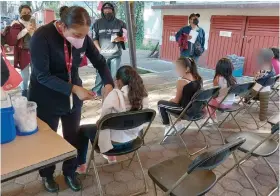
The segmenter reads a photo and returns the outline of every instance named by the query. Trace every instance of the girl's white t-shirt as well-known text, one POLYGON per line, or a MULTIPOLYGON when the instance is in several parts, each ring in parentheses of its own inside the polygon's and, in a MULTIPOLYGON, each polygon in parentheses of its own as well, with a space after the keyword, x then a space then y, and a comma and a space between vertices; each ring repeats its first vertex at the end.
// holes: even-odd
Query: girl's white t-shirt
POLYGON ((219 76, 218 83, 219 87, 221 87, 220 91, 219 92, 219 96, 216 98, 219 102, 223 101, 223 103, 221 104, 226 105, 232 105, 235 101, 235 94, 231 94, 227 96, 229 87, 227 87, 227 82, 225 78, 221 76, 219 76), (227 97, 226 98, 224 101, 223 100, 226 95, 227 97))

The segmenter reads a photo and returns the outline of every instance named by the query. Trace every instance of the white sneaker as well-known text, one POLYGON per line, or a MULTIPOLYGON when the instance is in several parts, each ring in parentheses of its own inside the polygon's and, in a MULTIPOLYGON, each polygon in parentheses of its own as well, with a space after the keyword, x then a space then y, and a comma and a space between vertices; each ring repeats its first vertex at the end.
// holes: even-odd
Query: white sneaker
MULTIPOLYGON (((175 127, 178 133, 179 132, 184 128, 185 128, 185 124, 181 121, 179 123, 178 121, 176 125, 175 126, 175 127)), ((168 132, 169 130, 169 135, 172 135, 175 131, 175 130, 173 127, 171 131, 170 128, 172 126, 166 126, 164 135, 166 135, 168 132)))

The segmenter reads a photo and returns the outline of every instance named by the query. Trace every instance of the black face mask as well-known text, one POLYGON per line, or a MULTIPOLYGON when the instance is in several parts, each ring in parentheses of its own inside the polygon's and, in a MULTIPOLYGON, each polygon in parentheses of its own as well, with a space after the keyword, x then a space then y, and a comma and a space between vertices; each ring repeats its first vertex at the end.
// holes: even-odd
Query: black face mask
POLYGON ((105 14, 104 15, 106 20, 112 20, 114 18, 114 14, 112 13, 107 13, 105 14))
POLYGON ((199 20, 196 18, 193 19, 193 24, 196 25, 200 24, 199 23, 199 20))
POLYGON ((23 15, 22 14, 21 19, 25 21, 30 21, 31 17, 31 15, 23 15))

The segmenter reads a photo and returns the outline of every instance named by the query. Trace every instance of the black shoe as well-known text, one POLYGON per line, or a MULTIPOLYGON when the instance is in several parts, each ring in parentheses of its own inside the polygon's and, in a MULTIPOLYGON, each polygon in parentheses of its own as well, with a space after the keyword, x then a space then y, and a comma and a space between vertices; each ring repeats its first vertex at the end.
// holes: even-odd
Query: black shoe
POLYGON ((78 179, 76 174, 72 175, 74 176, 65 176, 65 181, 70 188, 74 191, 77 192, 81 190, 81 183, 79 179, 78 179))
POLYGON ((58 192, 59 190, 59 186, 55 181, 53 177, 47 177, 49 178, 44 177, 43 180, 44 187, 46 191, 53 193, 58 192))

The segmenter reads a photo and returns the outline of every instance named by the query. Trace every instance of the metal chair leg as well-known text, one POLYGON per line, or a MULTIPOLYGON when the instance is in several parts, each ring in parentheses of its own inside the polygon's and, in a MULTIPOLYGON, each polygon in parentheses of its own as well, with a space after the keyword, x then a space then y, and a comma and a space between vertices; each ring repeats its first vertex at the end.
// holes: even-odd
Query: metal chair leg
POLYGON ((129 163, 127 167, 131 167, 130 166, 136 154, 136 152, 133 152, 135 153, 131 156, 133 157, 131 158, 129 163))
MULTIPOLYGON (((258 130, 260 128, 258 123, 254 116, 253 116, 249 110, 249 107, 248 109, 245 105, 244 108, 250 116, 251 116, 255 123, 257 127, 258 130)), ((235 116, 236 116, 236 115, 235 114, 235 116)))
POLYGON ((231 114, 229 113, 223 120, 221 123, 219 123, 218 127, 222 127, 221 126, 229 116, 231 114))
POLYGON ((187 130, 192 123, 191 121, 184 129, 180 134, 181 135, 187 130))
POLYGON ((153 190, 154 196, 157 196, 157 192, 156 185, 153 181, 153 190))
POLYGON ((138 151, 136 151, 136 155, 140 166, 141 168, 142 173, 144 181, 145 189, 144 191, 138 192, 130 195, 130 196, 134 196, 141 195, 145 193, 148 193, 148 188, 147 179, 146 181, 144 170, 139 156, 138 151))
POLYGON ((237 125, 240 131, 241 133, 242 131, 242 130, 236 119, 235 119, 233 114, 231 112, 230 114, 237 125))
POLYGON ((97 168, 95 164, 95 162, 93 159, 92 163, 93 161, 93 166, 96 178, 97 182, 100 195, 101 196, 105 195, 103 193, 103 191, 102 186, 100 180, 97 168))
POLYGON ((240 164, 238 164, 238 160, 234 151, 233 155, 235 162, 236 163, 238 168, 240 168, 240 169, 244 175, 247 179, 250 184, 254 190, 256 195, 260 195, 259 194, 255 186, 249 177, 240 164))
POLYGON ((277 182, 279 181, 279 179, 276 172, 268 161, 265 157, 262 157, 267 164, 270 168, 272 171, 277 182))

